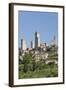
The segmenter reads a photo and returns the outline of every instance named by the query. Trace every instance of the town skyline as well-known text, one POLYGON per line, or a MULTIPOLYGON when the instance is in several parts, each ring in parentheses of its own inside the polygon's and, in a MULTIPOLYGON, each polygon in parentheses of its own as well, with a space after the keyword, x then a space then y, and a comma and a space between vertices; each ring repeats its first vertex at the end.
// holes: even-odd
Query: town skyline
POLYGON ((58 14, 53 12, 33 12, 29 11, 31 12, 27 11, 19 11, 19 27, 18 25, 19 29, 18 36, 19 36, 18 45, 19 49, 21 46, 21 40, 23 37, 26 41, 27 45, 28 48, 32 46, 30 46, 31 44, 30 43, 33 39, 34 41, 34 36, 35 32, 39 32, 40 34, 40 38, 41 42, 43 42, 48 44, 53 40, 54 34, 56 37, 56 42, 58 42, 58 25, 57 27, 58 19, 58 14))
MULTIPOLYGON (((48 43, 45 42, 42 42, 40 38, 40 36, 41 36, 39 32, 35 32, 34 35, 34 39, 29 42, 30 43, 30 47, 27 47, 26 39, 23 37, 21 40, 21 47, 19 47, 23 50, 27 50, 25 49, 30 48, 34 49, 35 47, 35 49, 41 47, 41 45, 45 46, 43 45, 50 46, 46 44, 48 43)), ((53 44, 57 45, 56 38, 54 35, 52 42, 51 41, 50 45, 55 45, 53 44)))

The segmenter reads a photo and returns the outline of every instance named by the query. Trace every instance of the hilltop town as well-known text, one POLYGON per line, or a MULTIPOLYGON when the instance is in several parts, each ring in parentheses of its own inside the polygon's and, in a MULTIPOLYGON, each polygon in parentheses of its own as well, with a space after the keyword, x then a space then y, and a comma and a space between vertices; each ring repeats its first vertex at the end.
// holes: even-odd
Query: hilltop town
POLYGON ((55 53, 57 53, 57 47, 55 37, 52 39, 54 39, 50 46, 47 46, 47 44, 43 42, 40 41, 40 33, 36 32, 35 33, 35 42, 33 39, 31 42, 31 47, 29 48, 25 47, 28 46, 26 44, 26 40, 24 39, 21 40, 21 48, 19 50, 19 59, 22 60, 24 59, 22 58, 25 54, 25 53, 29 54, 30 52, 32 54, 34 59, 35 59, 36 62, 40 61, 41 59, 45 61, 44 62, 47 64, 50 62, 55 62, 57 65, 57 60, 52 61, 54 60, 48 60, 50 59, 49 56, 49 50, 52 49, 50 50, 54 49, 55 53))
MULTIPOLYGON (((19 69, 20 75, 19 73, 19 78, 24 78, 24 77, 28 78, 31 74, 31 78, 32 77, 38 77, 37 71, 41 72, 41 73, 43 73, 40 71, 47 69, 46 70, 46 71, 42 72, 44 73, 44 74, 41 75, 41 74, 38 75, 44 77, 50 76, 48 77, 51 77, 53 75, 53 77, 58 75, 57 71, 58 71, 57 65, 58 63, 58 47, 56 43, 56 37, 54 36, 52 43, 49 45, 48 46, 46 42, 41 42, 40 35, 40 33, 39 32, 35 32, 35 40, 32 40, 31 43, 31 47, 29 48, 27 48, 26 41, 23 37, 22 39, 21 42, 21 48, 19 48, 19 69), (49 70, 49 69, 53 71, 54 73, 54 74, 51 74, 47 75, 46 72, 48 70, 49 70), (26 72, 30 72, 29 75, 27 75, 27 76, 22 76, 21 72, 24 72, 24 74, 25 75, 27 74, 25 74, 26 72), (32 76, 32 74, 31 73, 36 73, 32 76), (54 66, 51 68, 51 67, 53 64, 54 66), (55 70, 55 71, 52 70, 52 68, 55 70), (44 66, 47 65, 46 67, 44 66), (37 74, 36 76, 34 75, 37 74), (49 65, 51 66, 48 66, 49 65)), ((50 72, 51 71, 47 72, 50 73, 50 72)))

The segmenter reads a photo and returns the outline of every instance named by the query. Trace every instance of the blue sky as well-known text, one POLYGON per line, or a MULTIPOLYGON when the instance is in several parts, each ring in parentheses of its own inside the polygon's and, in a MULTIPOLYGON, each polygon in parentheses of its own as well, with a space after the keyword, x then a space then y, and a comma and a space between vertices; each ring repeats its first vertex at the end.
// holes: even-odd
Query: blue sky
POLYGON ((58 13, 54 12, 36 12, 32 11, 34 12, 28 11, 19 11, 18 14, 18 46, 21 47, 21 39, 24 37, 26 41, 28 49, 30 46, 30 41, 35 39, 34 36, 35 32, 39 32, 40 34, 40 38, 41 42, 46 42, 48 45, 50 43, 54 36, 55 34, 57 42, 58 40, 58 13))

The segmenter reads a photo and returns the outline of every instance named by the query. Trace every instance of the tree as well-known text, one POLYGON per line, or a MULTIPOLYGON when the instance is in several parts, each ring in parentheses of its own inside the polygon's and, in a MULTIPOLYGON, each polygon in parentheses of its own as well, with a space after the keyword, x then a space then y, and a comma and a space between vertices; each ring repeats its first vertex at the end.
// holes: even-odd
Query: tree
POLYGON ((24 72, 27 72, 30 67, 29 66, 31 65, 28 65, 32 63, 32 58, 31 54, 24 53, 26 54, 23 56, 23 58, 24 70, 24 72))
POLYGON ((33 71, 35 71, 36 67, 36 63, 34 59, 32 63, 33 65, 33 71))

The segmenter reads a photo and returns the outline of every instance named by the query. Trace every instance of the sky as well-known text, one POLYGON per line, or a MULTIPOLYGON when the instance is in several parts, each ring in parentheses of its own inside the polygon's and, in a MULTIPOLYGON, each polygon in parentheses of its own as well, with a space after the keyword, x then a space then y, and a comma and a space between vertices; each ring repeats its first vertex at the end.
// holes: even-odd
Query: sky
POLYGON ((19 11, 18 14, 18 47, 21 47, 21 40, 23 37, 26 41, 27 47, 28 48, 32 47, 30 46, 30 42, 31 40, 35 40, 35 32, 39 32, 40 34, 40 38, 41 42, 46 42, 44 43, 51 44, 49 43, 53 40, 54 34, 56 36, 56 40, 58 43, 58 13, 54 12, 42 12, 28 11, 19 11))

